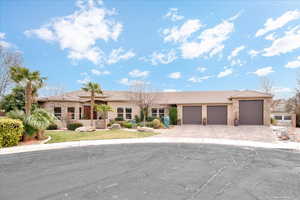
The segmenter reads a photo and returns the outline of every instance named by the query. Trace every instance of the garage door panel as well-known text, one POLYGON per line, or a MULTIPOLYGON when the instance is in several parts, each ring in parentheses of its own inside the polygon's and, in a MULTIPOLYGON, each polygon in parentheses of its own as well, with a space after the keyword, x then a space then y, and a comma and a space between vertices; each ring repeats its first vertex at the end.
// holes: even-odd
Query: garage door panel
POLYGON ((239 103, 239 123, 242 125, 263 125, 263 100, 240 100, 239 103))
POLYGON ((207 123, 213 125, 226 125, 227 123, 227 106, 207 106, 207 123))
POLYGON ((202 107, 200 106, 184 106, 183 109, 183 124, 201 124, 202 122, 202 107))

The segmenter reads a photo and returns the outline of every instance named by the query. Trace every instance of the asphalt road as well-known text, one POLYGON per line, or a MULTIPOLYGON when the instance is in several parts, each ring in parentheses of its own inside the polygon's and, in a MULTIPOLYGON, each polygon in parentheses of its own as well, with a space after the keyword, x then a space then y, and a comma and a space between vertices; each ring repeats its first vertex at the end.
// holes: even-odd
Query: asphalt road
POLYGON ((15 154, 0 156, 0 200, 8 200, 63 199, 86 199, 157 200, 197 199, 206 200, 214 199, 235 200, 261 199, 266 200, 300 200, 300 153, 285 151, 234 147, 217 145, 181 144, 136 144, 134 145, 121 145, 95 146, 36 152, 15 154))

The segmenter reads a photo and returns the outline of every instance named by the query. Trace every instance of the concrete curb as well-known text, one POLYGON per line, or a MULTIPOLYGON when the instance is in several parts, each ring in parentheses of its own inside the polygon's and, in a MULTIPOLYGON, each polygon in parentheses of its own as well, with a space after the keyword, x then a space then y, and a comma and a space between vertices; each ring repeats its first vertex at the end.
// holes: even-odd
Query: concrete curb
POLYGON ((128 144, 135 144, 166 143, 199 144, 211 144, 228 145, 244 147, 251 147, 273 149, 287 149, 296 150, 300 151, 300 143, 288 142, 267 143, 250 141, 234 140, 219 139, 201 138, 158 138, 151 137, 153 138, 124 139, 102 140, 76 141, 74 142, 68 142, 48 144, 36 144, 24 146, 19 146, 0 149, 0 155, 28 152, 37 151, 59 149, 77 147, 89 146, 96 145, 107 145, 128 144))

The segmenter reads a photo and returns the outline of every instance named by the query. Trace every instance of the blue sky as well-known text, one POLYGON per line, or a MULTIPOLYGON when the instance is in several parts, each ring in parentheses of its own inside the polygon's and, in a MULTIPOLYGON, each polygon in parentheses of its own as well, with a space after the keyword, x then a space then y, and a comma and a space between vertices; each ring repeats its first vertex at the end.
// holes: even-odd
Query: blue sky
POLYGON ((239 1, 235 0, 223 1, 157 1, 125 1, 117 0, 103 1, 81 0, 56 0, 52 1, 44 0, 0 0, 0 43, 8 48, 21 51, 24 57, 24 65, 34 70, 40 70, 43 75, 48 77, 47 85, 49 89, 63 86, 66 91, 79 89, 85 81, 97 81, 105 90, 126 90, 132 84, 143 81, 149 83, 158 90, 173 91, 202 90, 259 89, 259 81, 261 77, 267 77, 273 81, 275 88, 274 90, 278 96, 285 96, 290 94, 295 86, 300 64, 300 1, 249 1, 239 1))

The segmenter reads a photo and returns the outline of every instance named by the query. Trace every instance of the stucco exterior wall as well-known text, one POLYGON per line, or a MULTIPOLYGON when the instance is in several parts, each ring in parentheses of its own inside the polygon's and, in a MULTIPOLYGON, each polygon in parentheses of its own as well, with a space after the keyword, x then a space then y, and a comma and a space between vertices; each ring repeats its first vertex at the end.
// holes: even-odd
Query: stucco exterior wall
POLYGON ((107 104, 112 107, 113 111, 114 112, 109 112, 108 114, 108 118, 109 120, 114 119, 117 117, 117 108, 120 107, 124 108, 124 118, 125 116, 125 108, 132 108, 132 119, 134 119, 134 116, 137 115, 139 116, 140 115, 140 111, 139 107, 129 102, 108 102, 107 104))

